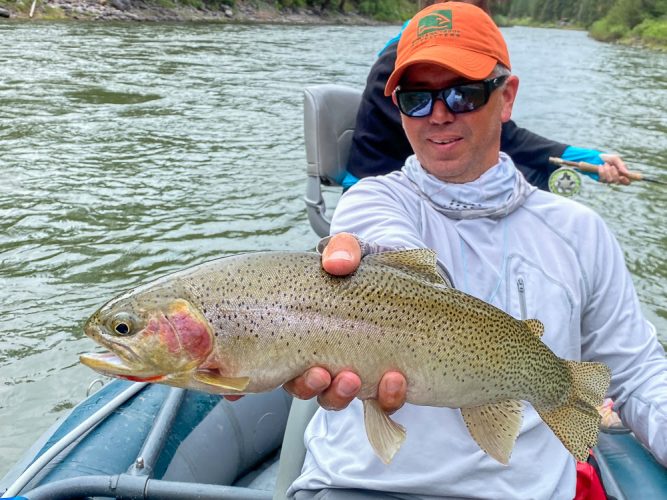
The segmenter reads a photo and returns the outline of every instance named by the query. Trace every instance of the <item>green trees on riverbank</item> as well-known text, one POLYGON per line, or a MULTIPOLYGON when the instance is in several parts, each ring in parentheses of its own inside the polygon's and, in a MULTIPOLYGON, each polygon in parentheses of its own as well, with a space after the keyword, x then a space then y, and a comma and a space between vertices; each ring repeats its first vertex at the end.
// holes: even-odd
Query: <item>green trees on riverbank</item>
POLYGON ((606 41, 624 38, 638 38, 647 43, 667 47, 667 0, 618 0, 612 7, 607 15, 603 18, 594 22, 590 28, 591 35, 598 39, 606 41))
MULTIPOLYGON (((649 44, 667 47, 667 0, 489 0, 494 15, 501 24, 547 24, 572 26, 588 29, 594 38, 605 41, 628 40, 638 40, 649 44)), ((395 21, 407 19, 416 11, 420 2, 416 0, 274 0, 276 5, 284 8, 307 7, 322 10, 354 11, 381 21, 395 21)))
POLYGON ((626 40, 628 41, 639 40, 645 43, 667 47, 667 0, 510 0, 504 1, 500 0, 493 3, 494 13, 511 22, 550 23, 567 24, 586 28, 594 38, 604 41, 626 40))
MULTIPOLYGON (((563 26, 587 29, 594 38, 604 41, 640 42, 644 44, 667 49, 667 0, 487 0, 497 22, 502 25, 517 24, 563 26)), ((399 22, 410 18, 425 0, 72 0, 68 3, 83 5, 82 9, 94 10, 95 5, 109 5, 129 11, 134 8, 150 10, 152 5, 161 8, 170 9, 184 6, 204 10, 240 9, 261 10, 267 7, 274 10, 305 11, 315 15, 344 14, 354 13, 384 22, 399 22)), ((4 6, 11 11, 26 12, 35 4, 33 0, 0 0, 0 12, 4 6)), ((64 13, 52 8, 53 0, 38 0, 44 11, 53 10, 49 18, 67 17, 64 13)))
MULTIPOLYGON (((490 0, 491 9, 497 20, 503 24, 512 24, 516 23, 567 26, 572 26, 588 29, 594 38, 604 41, 637 41, 667 48, 667 0, 490 0)), ((412 16, 420 4, 419 0, 275 0, 267 2, 282 8, 313 8, 324 12, 333 10, 341 12, 352 11, 383 21, 400 21, 412 16)))
POLYGON ((343 13, 348 12, 354 12, 377 20, 386 22, 401 21, 412 17, 418 9, 419 0, 275 0, 266 3, 275 3, 278 7, 285 8, 311 8, 321 12, 335 11, 343 13))

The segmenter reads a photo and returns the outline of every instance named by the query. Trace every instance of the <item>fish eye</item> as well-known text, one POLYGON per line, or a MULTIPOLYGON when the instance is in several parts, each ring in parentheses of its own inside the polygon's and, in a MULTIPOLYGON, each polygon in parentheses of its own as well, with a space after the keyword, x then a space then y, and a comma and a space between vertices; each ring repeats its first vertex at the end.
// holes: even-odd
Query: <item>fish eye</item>
POLYGON ((119 323, 115 324, 114 329, 117 333, 124 335, 128 333, 129 333, 130 328, 128 324, 123 322, 117 322, 119 323))
POLYGON ((115 334, 124 336, 129 335, 133 333, 133 322, 131 317, 127 314, 121 313, 114 317, 111 323, 111 328, 115 334))

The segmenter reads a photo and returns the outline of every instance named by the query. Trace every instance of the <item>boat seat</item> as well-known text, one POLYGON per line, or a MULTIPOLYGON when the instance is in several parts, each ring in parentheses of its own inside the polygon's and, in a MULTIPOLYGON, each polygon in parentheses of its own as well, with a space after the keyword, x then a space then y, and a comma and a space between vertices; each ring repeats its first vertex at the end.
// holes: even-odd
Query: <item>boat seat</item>
MULTIPOLYGON (((305 201, 310 225, 321 238, 329 234, 330 218, 326 213, 326 205, 323 197, 322 186, 340 186, 345 174, 357 114, 362 94, 361 90, 337 84, 321 84, 307 87, 304 92, 304 133, 307 163, 307 183, 305 201)), ((293 399, 287 423, 280 455, 278 472, 274 494, 274 500, 286 499, 286 491, 301 472, 306 452, 303 438, 306 427, 319 406, 315 399, 306 401, 293 399)))
POLYGON ((279 465, 273 500, 285 500, 287 490, 301 472, 306 452, 304 441, 304 433, 306 427, 319 407, 315 398, 308 400, 300 400, 294 397, 288 418, 280 454, 279 465))
POLYGON ((332 84, 322 84, 307 87, 304 92, 304 134, 307 164, 307 180, 305 200, 309 222, 314 231, 321 237, 328 236, 331 217, 326 212, 326 206, 322 193, 322 186, 340 186, 345 174, 357 114, 362 94, 361 90, 342 85, 332 84))

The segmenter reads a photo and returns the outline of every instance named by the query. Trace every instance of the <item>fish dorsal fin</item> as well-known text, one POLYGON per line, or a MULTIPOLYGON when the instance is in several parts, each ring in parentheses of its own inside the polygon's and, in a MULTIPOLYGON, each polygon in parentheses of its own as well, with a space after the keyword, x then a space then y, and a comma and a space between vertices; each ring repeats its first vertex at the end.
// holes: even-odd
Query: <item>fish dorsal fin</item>
POLYGON ((529 319, 527 320, 522 320, 523 323, 529 331, 537 337, 540 338, 544 335, 544 326, 540 320, 534 319, 529 319))
POLYGON ((376 399, 367 399, 363 401, 364 407, 365 426, 368 438, 371 445, 375 452, 385 464, 389 464, 405 439, 406 433, 404 428, 399 424, 393 421, 380 407, 376 399))
POLYGON ((226 391, 243 392, 249 384, 249 377, 239 377, 235 378, 222 376, 218 371, 212 370, 202 370, 197 371, 193 374, 193 378, 198 382, 211 387, 214 391, 222 394, 226 391))
POLYGON ((471 435, 481 449, 502 464, 507 465, 521 426, 523 405, 519 400, 509 400, 475 407, 462 408, 461 412, 465 423, 471 435))
POLYGON ((447 276, 443 276, 438 270, 437 260, 435 252, 427 248, 405 250, 391 251, 368 255, 364 257, 364 261, 379 263, 388 266, 398 269, 420 278, 436 284, 443 284, 453 289, 453 286, 446 270, 447 276))

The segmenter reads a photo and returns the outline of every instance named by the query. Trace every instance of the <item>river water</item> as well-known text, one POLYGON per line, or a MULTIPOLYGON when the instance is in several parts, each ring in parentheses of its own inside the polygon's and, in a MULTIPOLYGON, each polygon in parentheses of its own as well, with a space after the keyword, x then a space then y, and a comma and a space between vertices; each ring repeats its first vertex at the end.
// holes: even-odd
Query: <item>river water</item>
MULTIPOLYGON (((186 24, 0 23, 0 475, 5 472, 39 434, 83 397, 95 374, 78 363, 78 354, 91 350, 94 344, 82 335, 81 324, 103 301, 141 281, 212 258, 245 251, 311 249, 317 241, 304 213, 305 157, 302 128, 302 90, 307 85, 332 82, 361 87, 377 50, 398 30, 396 26, 364 27, 186 24)), ((515 72, 523 79, 514 117, 520 125, 562 142, 622 153, 632 166, 650 175, 667 177, 667 55, 644 50, 596 43, 581 32, 516 27, 505 29, 515 72)), ((648 318, 656 324, 662 341, 667 341, 666 188, 644 183, 617 189, 586 180, 578 199, 598 210, 617 233, 648 318)))

